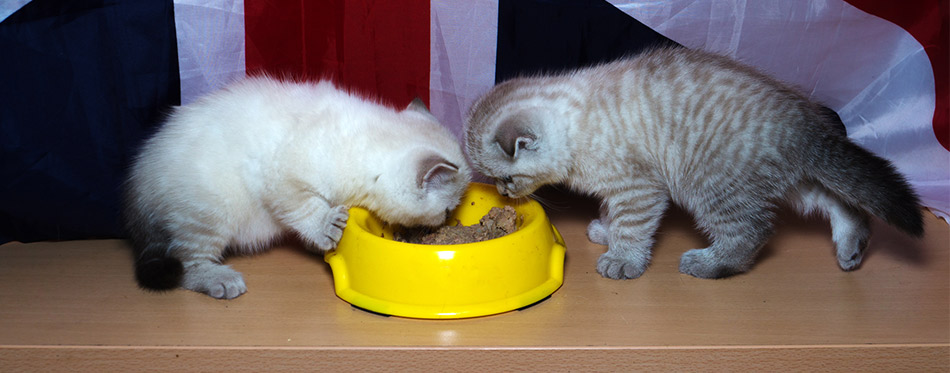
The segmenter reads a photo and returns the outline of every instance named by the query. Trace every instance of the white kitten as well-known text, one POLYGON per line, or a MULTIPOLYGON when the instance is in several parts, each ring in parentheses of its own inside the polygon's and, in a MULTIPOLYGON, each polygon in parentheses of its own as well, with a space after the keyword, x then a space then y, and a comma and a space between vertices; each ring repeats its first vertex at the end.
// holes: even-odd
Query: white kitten
POLYGON ((458 141, 417 100, 400 112, 337 89, 330 83, 283 82, 262 76, 239 82, 175 111, 161 129, 145 143, 126 184, 125 223, 136 254, 136 277, 142 287, 159 290, 180 286, 218 298, 234 298, 247 291, 241 274, 220 263, 226 248, 237 255, 262 250, 284 232, 294 232, 317 253, 334 248, 343 233, 350 206, 362 206, 376 213, 382 220, 403 225, 439 225, 457 205, 470 177, 458 141))

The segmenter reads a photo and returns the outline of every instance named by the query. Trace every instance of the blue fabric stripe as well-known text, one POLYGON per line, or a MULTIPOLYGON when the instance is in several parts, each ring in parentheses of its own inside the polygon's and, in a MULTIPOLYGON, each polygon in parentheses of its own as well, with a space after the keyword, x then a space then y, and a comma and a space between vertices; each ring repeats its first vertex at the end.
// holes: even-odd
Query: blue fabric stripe
POLYGON ((617 59, 623 56, 635 54, 645 48, 658 45, 678 45, 624 13, 606 1, 600 0, 500 0, 499 11, 496 73, 496 83, 515 77, 547 72, 555 72, 586 66, 617 59))
POLYGON ((158 124, 169 107, 180 102, 178 66, 172 1, 78 1, 34 0, 0 23, 0 166, 0 242, 51 240, 121 236, 119 220, 120 185, 135 149, 145 135, 158 124))

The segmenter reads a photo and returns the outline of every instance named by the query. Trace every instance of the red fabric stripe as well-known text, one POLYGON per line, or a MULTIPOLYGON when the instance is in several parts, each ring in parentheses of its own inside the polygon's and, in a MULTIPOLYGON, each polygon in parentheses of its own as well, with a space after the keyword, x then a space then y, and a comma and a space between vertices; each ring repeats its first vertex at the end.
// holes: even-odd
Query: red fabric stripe
POLYGON ((866 12, 887 20, 905 29, 924 46, 934 70, 936 102, 933 125, 935 135, 943 147, 950 151, 950 93, 948 85, 950 80, 950 34, 948 27, 948 17, 950 17, 950 7, 947 0, 919 0, 911 2, 899 1, 864 0, 845 0, 850 4, 866 12))
POLYGON ((406 105, 415 97, 419 97, 428 103, 429 81, 429 0, 386 1, 364 0, 341 0, 313 2, 301 0, 245 0, 246 67, 248 75, 267 73, 272 75, 306 79, 329 78, 347 89, 364 94, 378 96, 383 103, 399 107, 406 105))

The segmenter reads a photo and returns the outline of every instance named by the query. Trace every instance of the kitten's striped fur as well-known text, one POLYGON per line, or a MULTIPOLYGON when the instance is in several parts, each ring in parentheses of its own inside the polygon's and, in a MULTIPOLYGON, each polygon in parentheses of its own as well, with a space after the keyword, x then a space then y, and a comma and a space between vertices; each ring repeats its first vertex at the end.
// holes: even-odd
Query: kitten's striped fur
POLYGON ((516 197, 527 195, 542 185, 559 183, 603 199, 601 217, 590 224, 587 234, 592 241, 609 246, 597 263, 598 272, 609 278, 638 278, 649 264, 654 232, 671 201, 691 212, 700 228, 712 238, 710 248, 689 250, 681 258, 680 271, 701 278, 718 278, 748 270, 760 248, 772 234, 776 205, 785 200, 804 213, 821 212, 830 219, 840 267, 848 271, 859 266, 869 235, 868 212, 918 237, 924 229, 916 195, 891 164, 847 140, 837 115, 782 83, 724 57, 677 47, 652 50, 631 58, 558 75, 514 79, 498 85, 471 107, 466 130, 466 150, 475 170, 495 179, 500 193, 516 197))

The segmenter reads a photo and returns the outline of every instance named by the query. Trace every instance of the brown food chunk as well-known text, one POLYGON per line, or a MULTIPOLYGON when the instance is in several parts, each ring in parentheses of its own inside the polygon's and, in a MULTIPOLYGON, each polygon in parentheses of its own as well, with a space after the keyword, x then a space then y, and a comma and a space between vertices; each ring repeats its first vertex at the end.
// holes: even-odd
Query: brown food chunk
POLYGON ((484 241, 504 236, 513 232, 517 229, 521 219, 517 214, 514 208, 510 206, 504 206, 504 208, 492 207, 488 214, 482 217, 478 224, 469 226, 456 225, 439 227, 435 232, 408 229, 397 233, 396 240, 409 243, 439 245, 451 245, 484 241))

